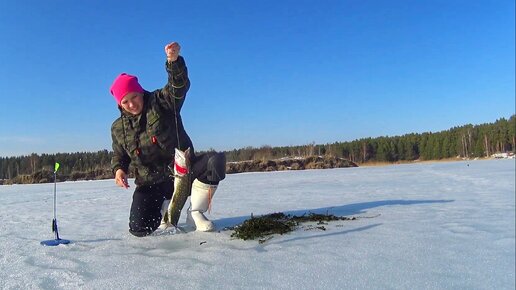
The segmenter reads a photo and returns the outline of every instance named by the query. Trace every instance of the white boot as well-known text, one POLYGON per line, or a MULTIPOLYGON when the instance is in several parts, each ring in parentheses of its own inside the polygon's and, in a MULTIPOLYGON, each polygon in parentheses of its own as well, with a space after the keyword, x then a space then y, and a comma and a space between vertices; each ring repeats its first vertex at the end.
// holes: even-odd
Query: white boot
POLYGON ((165 218, 165 214, 168 210, 169 205, 171 201, 172 200, 164 200, 162 205, 161 212, 162 218, 160 226, 159 225, 158 229, 165 230, 170 224, 167 223, 164 218, 165 218))
POLYGON ((211 221, 206 218, 204 214, 208 209, 210 205, 211 200, 217 188, 217 185, 213 185, 205 184, 201 182, 196 178, 192 184, 191 195, 191 205, 187 213, 187 224, 195 226, 196 230, 205 232, 214 230, 214 225, 211 221))

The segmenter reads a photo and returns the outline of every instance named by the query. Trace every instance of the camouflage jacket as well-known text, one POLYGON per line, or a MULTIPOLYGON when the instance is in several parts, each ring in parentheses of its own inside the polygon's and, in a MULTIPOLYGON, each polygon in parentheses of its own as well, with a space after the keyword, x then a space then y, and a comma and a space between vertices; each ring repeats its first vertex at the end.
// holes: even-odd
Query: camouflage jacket
POLYGON ((122 168, 126 173, 129 173, 129 165, 132 165, 137 185, 148 185, 162 182, 170 177, 171 172, 168 167, 173 161, 175 147, 184 150, 189 147, 193 147, 192 143, 184 128, 180 114, 190 83, 184 59, 180 56, 175 62, 165 64, 168 75, 168 81, 164 88, 151 92, 145 91, 143 97, 144 105, 141 115, 134 116, 124 111, 119 107, 122 115, 112 123, 111 132, 114 155, 111 162, 113 173, 122 168))

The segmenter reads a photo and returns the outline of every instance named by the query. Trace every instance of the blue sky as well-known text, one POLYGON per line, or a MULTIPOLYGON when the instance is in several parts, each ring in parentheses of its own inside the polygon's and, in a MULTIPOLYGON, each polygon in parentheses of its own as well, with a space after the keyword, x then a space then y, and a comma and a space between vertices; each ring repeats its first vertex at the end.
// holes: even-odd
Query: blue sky
POLYGON ((227 150, 244 147, 303 145, 313 142, 323 144, 369 137, 444 130, 457 125, 486 123, 515 114, 515 3, 510 1, 272 1, 3 1, 0 5, 0 107, 0 156, 111 149, 110 125, 120 115, 109 92, 109 85, 120 72, 136 74, 145 90, 155 90, 166 83, 164 45, 172 41, 179 41, 188 66, 192 85, 182 112, 185 126, 198 150, 227 150))

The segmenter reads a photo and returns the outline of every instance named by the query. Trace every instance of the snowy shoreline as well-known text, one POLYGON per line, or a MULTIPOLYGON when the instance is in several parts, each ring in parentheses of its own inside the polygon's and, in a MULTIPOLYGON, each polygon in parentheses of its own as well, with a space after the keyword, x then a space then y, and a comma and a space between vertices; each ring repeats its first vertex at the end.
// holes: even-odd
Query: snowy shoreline
POLYGON ((364 167, 385 166, 404 165, 411 164, 430 164, 437 163, 460 162, 470 162, 481 161, 500 160, 515 159, 513 158, 501 158, 487 157, 482 158, 453 158, 430 160, 419 160, 409 161, 387 162, 372 162, 358 163, 359 167, 364 167))

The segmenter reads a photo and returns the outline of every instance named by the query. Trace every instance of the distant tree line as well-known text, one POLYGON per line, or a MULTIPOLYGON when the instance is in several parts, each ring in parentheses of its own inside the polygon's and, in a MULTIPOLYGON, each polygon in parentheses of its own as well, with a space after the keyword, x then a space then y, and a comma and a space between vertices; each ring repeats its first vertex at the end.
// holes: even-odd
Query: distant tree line
POLYGON ((110 167, 110 163, 113 153, 106 150, 95 152, 83 152, 69 153, 43 154, 39 155, 34 153, 28 156, 8 157, 0 157, 0 179, 11 180, 16 183, 53 182, 53 174, 55 161, 60 163, 58 180, 80 180, 110 178, 112 177, 110 167))
MULTIPOLYGON (((228 162, 235 162, 249 160, 270 160, 288 157, 326 156, 344 158, 359 164, 367 162, 389 162, 423 160, 435 160, 456 157, 467 158, 486 157, 498 152, 514 152, 516 147, 516 114, 507 119, 502 118, 493 123, 478 125, 466 125, 435 133, 430 132, 419 134, 414 133, 401 136, 387 137, 365 138, 347 142, 338 142, 320 145, 313 143, 308 145, 279 147, 263 146, 258 148, 248 147, 225 152, 228 162)), ((110 167, 110 162, 113 152, 106 150, 95 152, 84 152, 32 155, 13 157, 0 157, 0 180, 10 180, 17 183, 52 182, 54 163, 60 162, 59 180, 70 180, 101 179, 113 177, 110 167)))
POLYGON ((257 160, 265 160, 276 159, 289 156, 308 156, 317 155, 324 156, 328 155, 347 159, 356 163, 373 162, 389 162, 423 160, 436 160, 455 157, 470 158, 487 157, 497 152, 514 152, 516 147, 516 114, 508 119, 502 118, 493 123, 478 125, 466 125, 435 133, 430 132, 419 134, 414 133, 401 136, 387 137, 365 138, 352 141, 318 145, 314 143, 300 146, 277 147, 263 146, 259 148, 247 147, 226 152, 227 161, 257 160))

